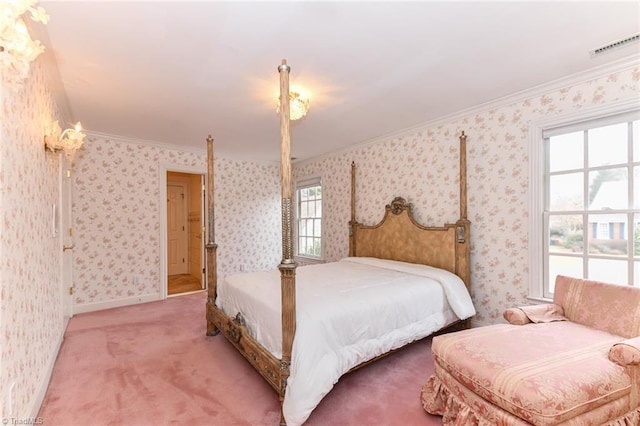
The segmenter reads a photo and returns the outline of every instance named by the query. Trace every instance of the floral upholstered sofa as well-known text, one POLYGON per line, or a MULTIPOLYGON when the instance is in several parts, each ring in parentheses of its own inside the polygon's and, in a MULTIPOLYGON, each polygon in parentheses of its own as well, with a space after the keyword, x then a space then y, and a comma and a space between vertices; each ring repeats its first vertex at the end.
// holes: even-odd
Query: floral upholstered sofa
POLYGON ((442 415, 444 425, 473 425, 486 426, 509 425, 599 425, 640 426, 640 288, 614 285, 562 276, 557 276, 553 303, 506 310, 504 316, 509 323, 476 328, 434 337, 432 343, 435 371, 423 387, 421 395, 423 406, 428 413, 442 415))

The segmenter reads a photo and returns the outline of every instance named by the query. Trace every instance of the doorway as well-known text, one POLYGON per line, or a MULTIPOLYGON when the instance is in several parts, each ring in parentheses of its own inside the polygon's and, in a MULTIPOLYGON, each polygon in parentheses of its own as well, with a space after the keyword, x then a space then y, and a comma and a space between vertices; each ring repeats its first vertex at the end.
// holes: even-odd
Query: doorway
POLYGON ((167 201, 166 216, 166 232, 167 296, 171 296, 205 290, 204 270, 203 209, 204 204, 203 189, 203 178, 201 174, 167 171, 166 188, 167 201))
POLYGON ((64 156, 61 156, 59 163, 59 176, 60 192, 59 207, 54 204, 52 213, 54 223, 53 232, 53 236, 61 238, 61 274, 63 319, 65 326, 73 315, 74 298, 73 269, 73 250, 75 246, 72 228, 73 224, 72 201, 72 192, 73 186, 71 176, 71 168, 64 156))

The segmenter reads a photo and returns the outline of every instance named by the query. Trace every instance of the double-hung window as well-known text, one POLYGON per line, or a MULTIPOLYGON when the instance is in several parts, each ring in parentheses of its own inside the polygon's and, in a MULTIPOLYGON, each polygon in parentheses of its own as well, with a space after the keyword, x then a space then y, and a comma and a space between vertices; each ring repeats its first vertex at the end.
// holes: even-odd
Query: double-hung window
POLYGON ((297 224, 296 231, 296 254, 299 256, 322 259, 322 185, 320 177, 313 177, 300 180, 296 182, 296 220, 297 224))
POLYGON ((544 168, 541 189, 542 215, 532 220, 541 220, 542 242, 542 265, 531 264, 532 268, 541 268, 542 291, 536 296, 546 298, 553 298, 555 277, 559 274, 626 285, 640 286, 640 111, 627 111, 610 115, 542 129, 544 168))

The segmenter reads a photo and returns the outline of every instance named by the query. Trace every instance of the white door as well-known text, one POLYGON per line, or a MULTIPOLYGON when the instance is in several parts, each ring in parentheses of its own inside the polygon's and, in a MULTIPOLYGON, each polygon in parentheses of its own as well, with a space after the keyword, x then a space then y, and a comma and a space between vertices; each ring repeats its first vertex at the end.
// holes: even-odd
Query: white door
POLYGON ((167 188, 167 233, 168 275, 188 274, 188 242, 186 190, 186 185, 168 183, 167 188))
MULTIPOLYGON (((73 315, 73 302, 74 298, 73 293, 73 255, 74 243, 72 225, 72 187, 71 170, 63 156, 61 156, 60 165, 60 197, 59 220, 61 234, 60 238, 62 245, 61 249, 62 253, 62 278, 63 318, 65 322, 73 315)), ((56 214, 54 210, 54 218, 56 214)))

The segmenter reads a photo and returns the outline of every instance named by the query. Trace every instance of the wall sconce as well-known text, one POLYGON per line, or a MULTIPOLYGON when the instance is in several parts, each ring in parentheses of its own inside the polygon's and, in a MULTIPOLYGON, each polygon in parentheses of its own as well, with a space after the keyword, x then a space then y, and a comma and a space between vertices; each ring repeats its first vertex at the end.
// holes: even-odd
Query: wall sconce
MULTIPOLYGON (((290 105, 290 120, 297 120, 303 118, 307 113, 309 109, 309 99, 299 93, 294 91, 289 91, 290 105)), ((279 113, 280 111, 280 101, 278 98, 276 112, 279 113)))
POLYGON ((45 149, 55 152, 63 151, 70 163, 73 163, 74 157, 76 152, 83 144, 86 135, 82 132, 82 128, 80 122, 76 123, 75 128, 68 128, 61 132, 61 129, 57 120, 53 124, 50 134, 44 136, 45 149))
POLYGON ((9 87, 16 88, 20 86, 28 76, 30 64, 38 55, 44 51, 44 47, 39 41, 31 39, 22 16, 28 12, 32 20, 46 24, 50 18, 42 7, 36 6, 37 0, 15 0, 8 2, 3 2, 0 11, 0 69, 3 81, 9 87))

